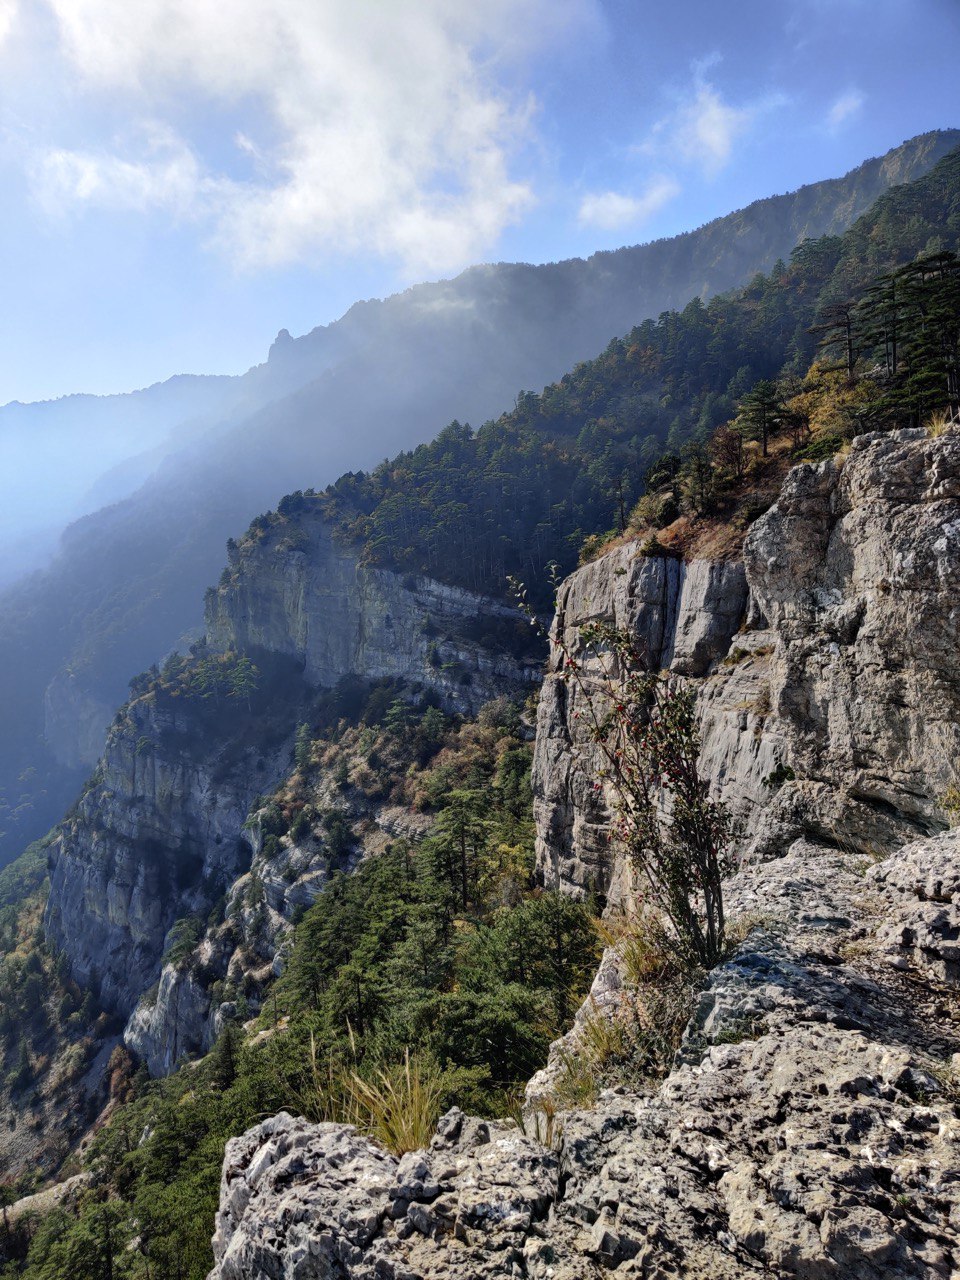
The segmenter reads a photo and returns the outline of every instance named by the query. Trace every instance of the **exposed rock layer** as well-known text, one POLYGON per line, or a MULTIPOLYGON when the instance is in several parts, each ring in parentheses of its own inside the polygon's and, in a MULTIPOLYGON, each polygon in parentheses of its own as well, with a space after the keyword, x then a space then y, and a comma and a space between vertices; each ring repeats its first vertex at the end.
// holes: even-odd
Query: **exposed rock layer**
POLYGON ((313 684, 332 688, 344 676, 359 674, 369 679, 396 678, 436 690, 450 709, 475 710, 489 700, 539 679, 539 655, 522 662, 497 642, 501 626, 518 639, 523 635, 516 609, 431 579, 360 565, 356 548, 340 545, 319 513, 300 513, 294 525, 273 526, 232 554, 232 571, 208 604, 207 623, 210 642, 218 648, 286 654, 303 664, 305 678, 313 684))
MULTIPOLYGON (((702 678, 729 652, 732 638, 745 620, 749 596, 742 564, 699 560, 687 565, 677 559, 645 555, 639 543, 629 543, 576 571, 561 587, 548 667, 539 702, 533 781, 539 873, 546 884, 579 894, 593 890, 618 902, 628 893, 629 878, 609 844, 611 793, 594 784, 603 759, 590 739, 589 703, 597 696, 598 661, 585 655, 579 628, 592 620, 605 620, 632 632, 651 669, 702 678), (582 666, 583 680, 570 679, 566 665, 567 652, 582 666)), ((745 726, 740 715, 729 726, 718 702, 713 715, 732 736, 727 748, 732 750, 745 726)), ((737 784, 744 785, 743 775, 736 773, 737 784)))
POLYGON ((265 671, 285 671, 283 699, 270 709, 274 741, 265 747, 262 724, 222 725, 184 698, 143 696, 130 704, 112 727, 97 777, 65 824, 52 854, 51 890, 46 913, 47 936, 67 955, 75 978, 96 990, 104 1007, 129 1019, 124 1039, 154 1074, 166 1074, 181 1060, 209 1048, 220 1026, 214 984, 236 980, 250 986, 249 970, 277 973, 285 934, 296 907, 307 906, 326 880, 330 865, 324 849, 310 838, 300 850, 284 848, 276 866, 263 856, 256 830, 245 825, 253 800, 290 774, 293 733, 313 690, 349 676, 405 680, 412 690, 433 689, 449 709, 468 713, 501 693, 519 693, 539 678, 539 659, 515 657, 519 638, 530 641, 516 610, 437 582, 359 567, 355 552, 337 546, 320 516, 305 511, 295 523, 272 529, 232 553, 232 571, 208 604, 211 650, 252 652, 265 671), (188 964, 162 964, 171 926, 192 916, 203 935, 188 964), (212 907, 226 895, 230 919, 205 926, 212 907), (264 899, 247 903, 251 857, 264 899))
POLYGON ((777 504, 750 530, 743 553, 750 584, 777 638, 771 674, 771 700, 798 783, 784 787, 776 808, 788 829, 796 830, 797 791, 805 827, 841 843, 882 850, 945 825, 941 798, 957 782, 960 736, 960 439, 954 431, 931 440, 920 430, 858 437, 845 461, 797 467, 788 476, 777 504))
MULTIPOLYGON (((582 623, 601 617, 633 630, 655 665, 697 682, 702 745, 701 770, 740 823, 743 848, 769 856, 805 832, 846 847, 882 852, 946 825, 942 799, 957 782, 960 729, 960 435, 951 432, 932 440, 918 430, 858 437, 845 461, 801 465, 790 472, 777 503, 750 528, 741 566, 646 558, 633 543, 577 571, 562 587, 556 624, 575 655, 582 623)), ((611 797, 594 786, 599 760, 589 741, 584 693, 564 677, 563 654, 554 644, 540 704, 534 783, 539 871, 545 882, 580 894, 593 888, 621 900, 628 877, 607 843, 611 797)))
MULTIPOLYGON (((194 914, 204 917, 251 857, 241 828, 254 797, 265 784, 282 776, 289 757, 289 741, 268 747, 221 740, 204 746, 191 713, 147 696, 133 702, 110 731, 99 774, 64 824, 51 854, 51 885, 45 918, 46 937, 67 955, 75 979, 96 992, 102 1006, 127 1017, 143 993, 158 979, 167 933, 176 920, 194 914)), ((181 1043, 166 1054, 168 1070, 183 1048, 189 1020, 180 1009, 181 1043)))

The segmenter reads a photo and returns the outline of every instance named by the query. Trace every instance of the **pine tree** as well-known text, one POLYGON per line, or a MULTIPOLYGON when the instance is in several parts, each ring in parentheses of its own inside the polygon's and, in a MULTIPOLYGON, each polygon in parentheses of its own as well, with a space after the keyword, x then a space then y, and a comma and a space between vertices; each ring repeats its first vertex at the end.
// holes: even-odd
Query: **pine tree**
POLYGON ((766 379, 757 382, 741 401, 740 408, 740 420, 753 438, 760 441, 764 458, 768 456, 770 435, 776 430, 782 410, 782 406, 776 385, 772 382, 766 379))
POLYGON ((308 723, 302 723, 297 727, 295 743, 295 762, 299 770, 304 773, 311 765, 312 745, 310 727, 308 723))
POLYGON ((216 1042, 212 1055, 212 1066, 211 1077, 215 1085, 222 1091, 230 1087, 237 1078, 240 1034, 236 1024, 233 1020, 227 1020, 216 1042))
POLYGON ((855 345, 855 336, 857 328, 857 307, 854 302, 845 301, 831 304, 824 309, 821 321, 809 329, 810 333, 821 335, 817 346, 828 355, 839 347, 842 353, 842 363, 832 367, 845 369, 848 379, 853 379, 858 352, 855 345))
POLYGON ((229 680, 229 696, 245 700, 249 711, 251 705, 251 697, 258 687, 259 681, 259 673, 257 668, 245 654, 238 659, 230 673, 229 680))

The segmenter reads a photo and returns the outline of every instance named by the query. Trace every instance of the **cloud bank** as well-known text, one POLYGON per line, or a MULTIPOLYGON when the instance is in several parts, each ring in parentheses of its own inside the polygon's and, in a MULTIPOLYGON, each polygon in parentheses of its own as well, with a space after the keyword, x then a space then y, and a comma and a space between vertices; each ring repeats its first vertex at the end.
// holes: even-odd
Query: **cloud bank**
MULTIPOLYGON (((55 21, 59 50, 80 98, 117 115, 117 133, 97 147, 48 147, 33 158, 36 191, 47 208, 106 207, 143 210, 154 208, 209 223, 211 239, 240 267, 271 267, 370 252, 398 261, 409 272, 454 268, 474 259, 532 204, 535 194, 519 160, 531 136, 535 103, 512 87, 512 70, 533 44, 575 17, 581 0, 472 0, 420 0, 414 5, 355 0, 136 0, 46 0, 55 21), (204 119, 233 123, 212 141, 204 119)), ((1 30, 10 0, 0 0, 1 30)))
POLYGON ((648 155, 666 157, 674 162, 694 167, 706 178, 716 177, 733 159, 736 145, 765 113, 785 104, 785 97, 775 95, 736 105, 726 100, 722 93, 706 76, 706 71, 721 60, 715 55, 695 65, 693 83, 689 92, 670 113, 658 120, 638 150, 648 155))
POLYGON ((728 101, 705 74, 722 59, 716 53, 694 64, 692 84, 685 95, 677 100, 671 111, 655 122, 642 140, 633 147, 633 153, 655 163, 662 171, 650 177, 641 192, 608 190, 589 192, 581 199, 577 218, 581 225, 606 230, 640 226, 684 190, 679 174, 688 176, 691 170, 706 179, 714 178, 734 160, 736 146, 764 113, 783 104, 784 98, 776 96, 735 105, 728 101))
POLYGON ((843 124, 860 112, 865 101, 864 96, 859 90, 851 89, 841 95, 833 104, 827 114, 827 127, 831 132, 835 132, 841 128, 843 124))

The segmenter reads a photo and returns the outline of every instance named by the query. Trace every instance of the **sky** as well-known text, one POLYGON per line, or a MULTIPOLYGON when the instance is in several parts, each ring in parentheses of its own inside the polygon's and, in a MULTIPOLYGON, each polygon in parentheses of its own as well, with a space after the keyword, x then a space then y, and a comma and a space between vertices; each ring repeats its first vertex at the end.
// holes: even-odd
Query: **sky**
POLYGON ((759 198, 841 173, 923 131, 960 126, 960 0, 351 0, 0 0, 0 278, 0 403, 133 389, 181 372, 237 373, 262 360, 279 328, 297 335, 337 318, 357 299, 387 295, 418 281, 449 276, 478 261, 550 261, 676 234, 759 198))

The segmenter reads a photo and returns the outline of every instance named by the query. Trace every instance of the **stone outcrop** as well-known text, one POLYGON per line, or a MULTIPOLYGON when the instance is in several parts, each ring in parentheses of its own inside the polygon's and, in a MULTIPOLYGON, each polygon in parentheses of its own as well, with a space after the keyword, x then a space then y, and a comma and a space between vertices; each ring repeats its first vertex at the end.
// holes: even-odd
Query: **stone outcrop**
MULTIPOLYGON (((540 658, 530 654, 530 631, 512 608, 437 582, 359 566, 356 551, 338 545, 320 513, 306 508, 231 549, 231 567, 208 600, 208 640, 201 654, 250 653, 282 692, 264 708, 273 738, 267 747, 261 721, 231 728, 229 716, 204 715, 189 700, 160 693, 137 697, 116 717, 96 774, 51 850, 51 889, 45 919, 47 937, 67 955, 75 979, 96 992, 103 1007, 128 1019, 124 1040, 156 1075, 167 1073, 183 1058, 208 1050, 220 1026, 217 984, 250 986, 250 978, 276 976, 293 914, 311 903, 331 870, 322 841, 309 836, 299 848, 285 842, 279 858, 264 858, 256 827, 246 825, 252 802, 290 774, 293 733, 316 688, 334 686, 342 677, 393 678, 436 693, 447 709, 468 713, 499 695, 520 692, 540 678, 540 658), (188 962, 162 964, 172 925, 192 917, 202 934, 188 962), (211 909, 226 896, 228 917, 207 925, 211 909)), ((385 814, 382 831, 417 824, 417 818, 385 814)), ((86 758, 90 745, 76 745, 77 759, 86 758)), ((72 696, 65 684, 56 697, 72 696)))
MULTIPOLYGON (((688 565, 678 559, 646 554, 640 543, 628 543, 576 571, 561 587, 553 634, 577 660, 584 657, 579 628, 592 620, 604 620, 633 632, 650 668, 686 677, 704 677, 730 652, 732 638, 746 620, 749 599, 742 563, 695 560, 688 565)), ((583 664, 583 683, 566 678, 564 649, 553 642, 539 702, 533 780, 539 874, 546 884, 579 894, 595 891, 617 904, 629 893, 629 877, 609 845, 611 795, 594 783, 602 761, 589 736, 588 702, 596 695, 596 662, 588 657, 583 664)), ((742 715, 738 706, 727 749, 740 741, 742 715)), ((716 697, 713 720, 726 722, 726 704, 716 697)), ((743 785, 742 771, 730 772, 743 785)))
POLYGON ((953 431, 931 440, 920 430, 858 437, 845 460, 797 467, 789 474, 777 503, 750 531, 743 551, 749 582, 777 638, 770 688, 772 711, 781 726, 786 757, 798 780, 783 787, 774 815, 790 833, 798 830, 798 810, 807 829, 842 843, 880 851, 945 826, 942 798, 956 782, 960 749, 960 437, 953 431))
POLYGON ((331 688, 344 676, 361 675, 368 679, 395 678, 435 690, 448 709, 475 711, 486 702, 540 680, 541 654, 533 653, 525 660, 513 655, 517 640, 525 637, 515 608, 430 579, 362 565, 356 548, 338 543, 321 514, 307 510, 293 521, 266 528, 231 552, 231 566, 221 587, 208 599, 207 626, 209 642, 217 648, 285 654, 302 664, 306 681, 331 688))
MULTIPOLYGON (((448 1115, 428 1150, 395 1159, 346 1126, 318 1125, 281 1115, 228 1144, 211 1280, 234 1280, 256 1274, 305 1278, 516 1276, 576 1280, 609 1273, 652 1280, 681 1275, 727 1280, 756 1275, 844 1280, 947 1279, 960 1264, 960 1189, 955 1174, 960 1154, 954 1059, 960 1044, 955 989, 917 980, 913 933, 893 947, 885 932, 889 919, 914 918, 927 893, 954 894, 960 870, 960 837, 952 834, 913 846, 872 870, 864 857, 800 840, 779 860, 745 867, 728 888, 732 911, 759 920, 730 960, 715 970, 701 995, 674 1070, 654 1092, 602 1091, 594 1106, 555 1115, 551 1148, 514 1128, 448 1115), (921 869, 934 866, 932 884, 921 869)), ((605 959, 600 1008, 610 1018, 633 997, 613 951, 605 959)), ((950 923, 925 936, 925 966, 936 947, 950 955, 950 923)))
POLYGON ((166 935, 175 920, 194 911, 207 910, 237 875, 250 850, 239 842, 242 823, 265 777, 277 776, 278 762, 253 745, 241 749, 237 760, 225 766, 221 742, 198 744, 190 714, 156 702, 150 694, 131 703, 111 729, 99 771, 65 824, 51 853, 51 887, 45 920, 48 939, 67 954, 76 980, 96 991, 101 1004, 112 1012, 129 1015, 140 995, 155 981, 166 935))
POLYGON ((242 1280, 255 1275, 282 1275, 292 1280, 378 1276, 491 1277, 520 1274, 527 1242, 547 1217, 556 1193, 559 1164, 556 1156, 512 1125, 476 1120, 455 1109, 442 1118, 429 1148, 397 1159, 346 1125, 312 1125, 283 1113, 227 1144, 214 1243, 216 1280, 242 1280))
MULTIPOLYGON (((556 623, 575 654, 581 624, 602 617, 633 630, 653 665, 697 683, 701 738, 701 771, 734 814, 743 852, 773 856, 802 834, 879 855, 946 826, 943 798, 959 783, 960 732, 960 435, 901 431, 858 437, 844 460, 797 466, 787 477, 778 501, 748 532, 741 564, 680 563, 645 557, 639 544, 627 545, 578 570, 562 587, 556 623)), ((611 796, 594 786, 599 760, 588 739, 583 691, 563 677, 563 655, 554 644, 540 704, 534 782, 539 872, 544 882, 580 894, 595 889, 616 904, 627 896, 630 878, 607 841, 611 796)))
POLYGON ((124 1042, 146 1065, 152 1076, 167 1075, 183 1062, 211 1048, 218 1028, 208 985, 200 981, 193 967, 165 964, 160 971, 159 981, 139 997, 124 1030, 124 1042))
POLYGON ((960 987, 960 833, 952 831, 936 839, 917 841, 903 847, 892 858, 872 869, 870 874, 876 883, 894 891, 895 910, 889 911, 878 934, 891 962, 905 969, 911 966, 938 982, 960 987))

